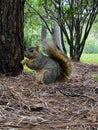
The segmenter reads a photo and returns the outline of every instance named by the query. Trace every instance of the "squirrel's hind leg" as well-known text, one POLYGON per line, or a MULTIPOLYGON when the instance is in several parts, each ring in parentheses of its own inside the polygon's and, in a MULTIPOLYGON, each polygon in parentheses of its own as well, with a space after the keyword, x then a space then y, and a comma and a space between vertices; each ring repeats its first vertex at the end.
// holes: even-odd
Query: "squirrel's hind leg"
POLYGON ((35 80, 40 83, 43 84, 44 82, 43 78, 44 80, 44 73, 48 70, 46 69, 42 69, 40 70, 36 70, 35 76, 35 80))

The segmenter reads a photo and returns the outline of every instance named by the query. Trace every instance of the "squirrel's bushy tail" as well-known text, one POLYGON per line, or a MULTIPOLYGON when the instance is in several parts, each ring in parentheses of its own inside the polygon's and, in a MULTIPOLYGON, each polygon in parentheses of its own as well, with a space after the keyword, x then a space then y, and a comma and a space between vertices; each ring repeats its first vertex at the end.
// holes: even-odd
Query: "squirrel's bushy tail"
POLYGON ((65 80, 67 79, 71 72, 71 62, 67 55, 62 52, 56 45, 55 43, 51 42, 47 43, 46 42, 45 48, 48 55, 48 56, 59 63, 61 69, 61 73, 60 80, 64 81, 65 80))

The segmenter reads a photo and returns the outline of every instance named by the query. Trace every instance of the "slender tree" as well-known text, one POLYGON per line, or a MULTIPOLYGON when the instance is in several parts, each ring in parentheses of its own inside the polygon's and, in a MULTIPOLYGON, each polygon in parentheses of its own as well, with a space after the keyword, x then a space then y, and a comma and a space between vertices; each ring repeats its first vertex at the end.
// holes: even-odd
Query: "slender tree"
MULTIPOLYGON (((49 20, 56 21, 56 24, 57 22, 61 30, 66 38, 68 45, 69 43, 70 49, 70 55, 73 61, 79 61, 85 45, 87 39, 92 26, 96 17, 98 13, 98 0, 38 0, 39 5, 41 6, 43 11, 43 8, 45 12, 48 17, 48 21, 49 20), (58 13, 57 14, 57 15, 54 14, 58 13)), ((35 11, 36 14, 40 16, 41 20, 42 19, 50 33, 52 34, 50 27, 50 22, 48 25, 47 20, 47 19, 44 18, 42 12, 36 8, 32 7, 33 11, 35 11)), ((63 47, 64 49, 64 45, 62 45, 63 47)))
POLYGON ((24 0, 0 0, 0 73, 11 75, 15 75, 20 74, 23 68, 20 62, 23 58, 23 51, 24 47, 23 42, 23 27, 24 5, 24 0))
MULTIPOLYGON (((51 0, 51 2, 47 0, 47 6, 43 6, 44 7, 46 12, 48 13, 51 18, 58 22, 58 24, 62 30, 66 37, 68 43, 70 47, 70 55, 73 61, 79 61, 85 45, 85 43, 90 31, 96 17, 98 13, 98 0, 51 0), (54 16, 54 10, 57 10, 59 15, 59 18, 54 16), (49 4, 51 3, 52 7, 50 8, 49 4)), ((46 5, 46 1, 44 1, 45 5, 46 5)))

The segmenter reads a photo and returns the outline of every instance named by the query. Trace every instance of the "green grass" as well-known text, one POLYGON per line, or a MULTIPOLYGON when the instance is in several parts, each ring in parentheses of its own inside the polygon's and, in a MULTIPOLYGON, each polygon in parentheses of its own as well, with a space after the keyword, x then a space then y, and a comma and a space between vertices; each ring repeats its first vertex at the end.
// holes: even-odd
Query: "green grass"
POLYGON ((32 70, 25 65, 24 66, 24 70, 31 73, 32 72, 34 71, 32 70))
POLYGON ((89 62, 98 63, 98 53, 96 54, 89 54, 83 53, 85 54, 82 54, 81 58, 81 62, 89 62))

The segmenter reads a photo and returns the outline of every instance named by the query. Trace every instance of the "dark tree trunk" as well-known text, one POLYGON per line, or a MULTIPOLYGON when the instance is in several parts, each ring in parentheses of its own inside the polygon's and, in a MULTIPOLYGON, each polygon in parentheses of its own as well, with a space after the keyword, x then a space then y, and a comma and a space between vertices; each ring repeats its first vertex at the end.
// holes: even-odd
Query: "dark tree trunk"
POLYGON ((80 53, 80 48, 77 47, 74 49, 70 47, 70 56, 73 61, 78 62, 80 61, 80 58, 82 53, 80 53))
POLYGON ((24 48, 23 43, 23 24, 24 4, 23 0, 0 0, 0 73, 11 75, 16 75, 22 72, 23 67, 22 66, 20 62, 23 58, 23 52, 24 48))
POLYGON ((62 31, 60 27, 61 35, 61 41, 63 50, 66 55, 67 53, 67 51, 65 46, 64 43, 63 31, 62 31))

